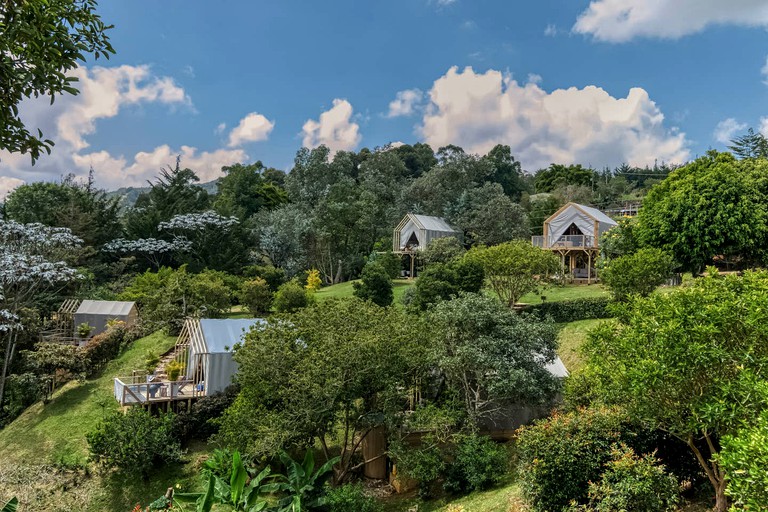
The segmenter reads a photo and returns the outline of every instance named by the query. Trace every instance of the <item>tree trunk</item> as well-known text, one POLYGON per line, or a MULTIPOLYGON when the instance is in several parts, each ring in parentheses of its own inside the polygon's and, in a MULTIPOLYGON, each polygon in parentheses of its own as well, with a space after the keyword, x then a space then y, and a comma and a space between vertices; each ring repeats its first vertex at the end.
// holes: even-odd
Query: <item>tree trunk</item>
POLYGON ((729 498, 725 495, 726 483, 723 479, 716 488, 716 497, 715 512, 727 512, 730 508, 729 498))
MULTIPOLYGON (((704 456, 695 443, 693 437, 689 437, 686 442, 695 455, 699 463, 704 470, 715 492, 716 503, 715 508, 715 512, 726 512, 730 509, 728 497, 725 494, 725 489, 727 484, 725 478, 725 472, 719 468, 714 460, 706 460, 704 456)), ((712 458, 716 455, 714 452, 714 448, 708 436, 705 433, 712 458)))
POLYGON ((4 395, 5 385, 7 377, 8 371, 15 348, 16 332, 13 329, 6 334, 8 335, 2 370, 0 377, 0 406, 2 406, 4 395))

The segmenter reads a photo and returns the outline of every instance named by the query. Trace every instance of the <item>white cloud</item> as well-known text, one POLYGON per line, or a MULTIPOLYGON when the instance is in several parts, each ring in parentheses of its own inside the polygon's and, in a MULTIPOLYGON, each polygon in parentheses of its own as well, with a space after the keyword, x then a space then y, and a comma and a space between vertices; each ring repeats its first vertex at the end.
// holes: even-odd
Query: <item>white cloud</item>
POLYGON ((220 122, 214 130, 214 134, 219 135, 223 133, 226 129, 227 127, 226 123, 222 122, 221 124, 220 122))
POLYGON ((239 146, 246 142, 254 142, 267 140, 275 125, 274 121, 271 121, 261 114, 254 112, 247 114, 240 122, 239 125, 230 132, 228 146, 233 147, 239 146))
POLYGON ((389 103, 389 107, 387 117, 391 118, 403 116, 410 116, 416 111, 422 101, 424 95, 422 91, 418 89, 410 89, 397 92, 395 99, 389 103))
POLYGON ((766 62, 762 68, 761 70, 761 74, 763 75, 765 84, 768 85, 768 58, 766 58, 766 62))
POLYGON ((344 150, 352 150, 359 144, 361 137, 358 124, 352 120, 353 116, 353 106, 345 99, 334 99, 332 108, 322 113, 317 121, 311 119, 306 121, 302 128, 303 138, 303 146, 310 148, 325 145, 333 152, 344 150))
POLYGON ((664 115, 642 88, 632 88, 626 98, 614 98, 604 90, 594 86, 546 91, 533 82, 522 85, 498 71, 490 70, 485 73, 475 73, 470 67, 460 72, 455 66, 435 82, 429 93, 430 104, 427 108, 419 130, 424 140, 435 148, 454 143, 473 153, 485 153, 497 144, 507 144, 528 170, 543 168, 553 162, 604 165, 617 165, 624 162, 634 165, 653 164, 654 160, 683 163, 689 156, 685 134, 664 126, 664 115))
POLYGON ((0 201, 4 200, 7 195, 14 189, 19 186, 25 183, 24 180, 12 177, 0 176, 0 201))
POLYGON ((768 117, 761 117, 760 122, 759 132, 763 135, 767 137, 768 137, 768 117))
POLYGON ((439 5, 440 6, 447 6, 452 4, 456 2, 458 0, 435 0, 435 3, 439 5))
POLYGON ((573 28, 574 32, 593 35, 598 40, 612 42, 625 42, 638 37, 677 38, 698 32, 711 25, 725 24, 761 27, 768 27, 768 3, 762 0, 592 0, 588 8, 580 14, 573 28))
POLYGON ((529 73, 527 79, 527 83, 540 84, 543 80, 543 79, 540 75, 533 73, 529 73))
POLYGON ((552 24, 548 24, 545 29, 544 31, 544 35, 549 37, 553 37, 557 35, 558 34, 558 30, 556 25, 552 24))
POLYGON ((728 118, 718 123, 713 134, 715 140, 723 144, 729 144, 736 134, 747 129, 747 123, 740 123, 734 118, 728 118))

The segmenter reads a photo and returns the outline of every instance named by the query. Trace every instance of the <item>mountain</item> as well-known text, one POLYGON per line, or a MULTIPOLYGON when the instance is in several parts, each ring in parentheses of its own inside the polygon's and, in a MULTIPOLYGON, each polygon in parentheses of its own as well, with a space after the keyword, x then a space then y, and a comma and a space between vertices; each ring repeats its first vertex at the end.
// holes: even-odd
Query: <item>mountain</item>
MULTIPOLYGON (((120 208, 131 208, 135 203, 139 195, 150 190, 149 186, 145 187, 123 187, 113 191, 109 191, 106 193, 107 197, 120 197, 120 208)), ((215 195, 217 192, 217 180, 211 180, 213 181, 197 184, 211 195, 215 195)))

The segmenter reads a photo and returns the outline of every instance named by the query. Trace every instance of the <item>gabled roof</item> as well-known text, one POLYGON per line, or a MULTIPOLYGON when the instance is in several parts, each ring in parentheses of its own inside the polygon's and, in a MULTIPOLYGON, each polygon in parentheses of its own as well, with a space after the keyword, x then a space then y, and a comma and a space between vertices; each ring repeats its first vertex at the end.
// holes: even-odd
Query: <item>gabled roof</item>
POLYGON ((112 316, 125 316, 129 315, 131 310, 135 307, 135 302, 113 301, 91 300, 83 300, 74 314, 92 314, 112 316))
POLYGON ((439 217, 408 213, 405 218, 410 217, 417 225, 420 229, 424 229, 430 231, 448 232, 453 233, 457 233, 459 232, 449 225, 444 219, 439 217))
POLYGON ((235 344, 242 342, 245 334, 249 332, 254 325, 260 325, 266 323, 265 319, 258 318, 253 319, 200 319, 199 322, 204 341, 205 341, 207 352, 214 353, 231 352, 235 344))
POLYGON ((573 202, 568 202, 545 220, 545 224, 556 218, 570 207, 572 206, 582 211, 586 215, 599 222, 614 225, 618 224, 616 222, 604 213, 593 207, 588 206, 573 202))

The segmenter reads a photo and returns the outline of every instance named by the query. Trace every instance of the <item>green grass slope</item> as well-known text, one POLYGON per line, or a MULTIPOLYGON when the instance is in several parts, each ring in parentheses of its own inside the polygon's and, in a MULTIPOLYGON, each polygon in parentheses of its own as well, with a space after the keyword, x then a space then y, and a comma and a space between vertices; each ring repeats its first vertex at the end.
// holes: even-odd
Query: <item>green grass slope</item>
POLYGON ((59 460, 85 460, 88 452, 85 434, 94 428, 106 412, 118 409, 119 405, 113 395, 113 377, 129 375, 131 371, 143 367, 146 352, 150 350, 158 354, 164 353, 174 345, 176 339, 157 332, 134 342, 120 357, 110 363, 100 377, 82 382, 70 382, 57 391, 48 404, 37 403, 25 411, 22 415, 0 432, 0 459, 5 462, 50 463, 59 460))
MULTIPOLYGON (((343 298, 352 297, 354 292, 353 283, 357 281, 349 281, 322 288, 316 292, 315 297, 319 300, 325 300, 333 298, 343 298)), ((393 281, 393 286, 394 302, 399 303, 400 299, 405 291, 414 285, 414 281, 397 279, 393 281)))

